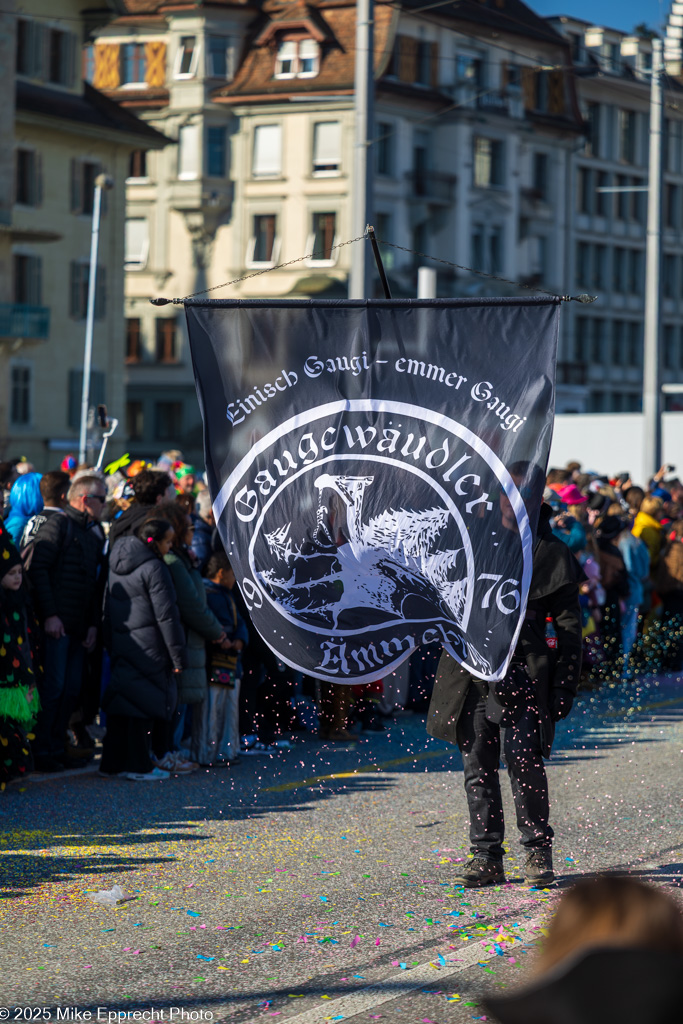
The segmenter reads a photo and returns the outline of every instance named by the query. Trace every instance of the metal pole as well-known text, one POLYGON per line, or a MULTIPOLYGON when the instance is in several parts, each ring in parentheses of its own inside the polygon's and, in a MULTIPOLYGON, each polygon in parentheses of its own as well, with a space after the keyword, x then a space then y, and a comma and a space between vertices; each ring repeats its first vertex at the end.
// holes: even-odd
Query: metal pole
POLYGON ((650 112, 649 147, 649 182, 647 228, 644 329, 644 357, 643 396, 645 465, 649 473, 655 473, 661 466, 662 427, 661 410, 662 406, 661 385, 660 330, 661 199, 662 187, 662 118, 663 114, 662 93, 662 42, 656 38, 652 41, 653 47, 650 112))
POLYGON ((87 426, 90 386, 94 318, 96 287, 96 272, 101 210, 102 190, 112 188, 113 182, 107 175, 101 174, 95 179, 95 184, 92 226, 86 324, 85 347, 83 370, 79 450, 79 462, 84 464, 87 454, 87 426))
POLYGON ((383 289, 385 299, 392 299, 390 288, 383 263, 379 247, 374 228, 370 224, 367 227, 367 235, 370 241, 383 289))
MULTIPOLYGON (((354 105, 355 129, 352 200, 352 226, 353 238, 365 234, 366 226, 371 219, 372 203, 372 164, 369 153, 373 127, 374 78, 373 57, 374 52, 373 35, 373 0, 357 0, 355 83, 355 101, 354 105)), ((349 278, 349 299, 362 299, 370 297, 371 263, 368 257, 367 246, 363 242, 353 251, 351 270, 349 278)))

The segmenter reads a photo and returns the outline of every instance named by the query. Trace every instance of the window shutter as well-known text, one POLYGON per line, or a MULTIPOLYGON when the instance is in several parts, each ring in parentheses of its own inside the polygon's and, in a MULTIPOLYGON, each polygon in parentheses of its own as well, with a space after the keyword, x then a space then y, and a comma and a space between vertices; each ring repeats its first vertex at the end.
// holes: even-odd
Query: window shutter
POLYGON ((341 162, 341 122, 320 122, 315 124, 314 131, 314 169, 320 165, 340 167, 341 162))
POLYGON ((253 171, 254 175, 262 175, 279 176, 281 172, 281 125, 260 125, 255 128, 254 139, 253 171))
POLYGON ((534 110, 536 107, 536 72, 531 68, 524 67, 522 70, 522 91, 525 110, 534 110))
POLYGON ((418 40, 411 37, 398 35, 399 51, 399 71, 398 76, 400 80, 409 83, 414 83, 417 79, 417 70, 418 40))
POLYGON ((560 115, 564 113, 564 79, 562 71, 555 70, 548 73, 548 109, 550 114, 560 115))
POLYGON ((185 125, 179 129, 178 144, 178 176, 187 180, 197 178, 200 172, 201 140, 201 127, 197 124, 185 125))
POLYGON ((77 36, 71 32, 65 32, 63 36, 63 56, 62 79, 63 84, 71 89, 75 85, 76 78, 77 36))
POLYGON ((433 89, 437 89, 439 84, 439 58, 438 54, 439 52, 438 43, 435 42, 430 44, 430 84, 433 89))
POLYGON ((164 86, 166 81, 166 43, 152 41, 145 44, 145 61, 146 65, 145 82, 151 88, 160 88, 164 86))
POLYGON ((36 77, 43 77, 43 73, 47 62, 47 48, 49 35, 45 27, 36 21, 31 20, 29 23, 28 36, 29 42, 28 47, 30 51, 31 74, 36 77))
POLYGON ((93 84, 95 88, 106 90, 117 89, 121 84, 120 55, 121 48, 119 44, 96 44, 95 49, 95 70, 93 84))
POLYGON ((503 61, 501 64, 501 90, 504 91, 507 89, 509 82, 509 66, 508 62, 503 61))

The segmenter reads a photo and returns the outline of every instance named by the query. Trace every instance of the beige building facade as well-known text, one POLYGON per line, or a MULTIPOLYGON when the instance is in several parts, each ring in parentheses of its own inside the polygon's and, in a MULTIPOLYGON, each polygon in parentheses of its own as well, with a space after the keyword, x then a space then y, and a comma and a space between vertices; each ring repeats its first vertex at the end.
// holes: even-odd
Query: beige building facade
MULTIPOLYGON (((94 4, 85 18, 77 0, 60 2, 58 14, 50 0, 27 0, 15 14, 2 19, 0 47, 8 60, 1 63, 10 85, 3 95, 16 95, 16 106, 6 105, 1 116, 11 121, 10 145, 4 148, 0 170, 0 218, 4 220, 0 234, 3 289, 0 310, 0 454, 4 459, 24 455, 41 470, 56 466, 67 452, 77 452, 94 188, 95 177, 103 171, 112 176, 115 186, 106 196, 99 243, 91 389, 91 405, 106 402, 112 416, 124 418, 124 329, 123 306, 124 273, 125 185, 131 152, 142 144, 152 147, 166 143, 159 134, 85 83, 82 74, 82 45, 89 32, 121 12, 114 4, 94 4)), ((118 437, 111 451, 122 450, 124 437, 118 437)))

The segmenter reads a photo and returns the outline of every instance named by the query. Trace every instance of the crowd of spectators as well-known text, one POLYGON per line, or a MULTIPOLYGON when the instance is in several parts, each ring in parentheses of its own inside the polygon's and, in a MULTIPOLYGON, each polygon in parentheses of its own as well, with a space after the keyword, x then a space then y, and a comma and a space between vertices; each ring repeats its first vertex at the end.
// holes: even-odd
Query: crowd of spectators
MULTIPOLYGON (((426 712, 441 650, 437 644, 421 648, 389 678, 363 686, 335 686, 304 677, 277 659, 253 627, 216 529, 210 496, 201 476, 176 451, 164 453, 154 466, 136 462, 108 477, 67 457, 60 468, 40 475, 27 461, 1 462, 0 597, 3 637, 0 649, 0 788, 32 771, 57 773, 89 764, 102 740, 99 775, 139 781, 171 778, 211 765, 235 766, 242 756, 289 750, 298 731, 312 730, 326 743, 347 742, 356 731, 382 732, 396 712, 426 712)), ((544 498, 552 510, 551 527, 580 561, 586 576, 582 594, 585 659, 584 686, 614 685, 635 674, 680 670, 683 666, 683 485, 666 466, 643 489, 625 473, 611 479, 575 464, 549 470, 544 498)))

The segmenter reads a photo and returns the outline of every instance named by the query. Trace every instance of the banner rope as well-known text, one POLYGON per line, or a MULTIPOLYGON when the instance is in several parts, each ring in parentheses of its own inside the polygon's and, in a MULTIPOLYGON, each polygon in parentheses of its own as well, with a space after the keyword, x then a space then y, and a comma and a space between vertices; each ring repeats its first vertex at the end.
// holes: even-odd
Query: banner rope
MULTIPOLYGON (((488 273, 406 247, 377 238, 378 243, 438 263, 492 280, 557 298, 557 294, 537 285, 516 282, 501 276, 488 273)), ((325 256, 325 252, 319 251, 307 254, 301 257, 254 272, 215 286, 191 293, 182 298, 160 298, 150 299, 151 305, 160 306, 171 304, 182 304, 187 300, 290 266, 315 257, 325 256)), ((576 296, 564 295, 560 296, 562 301, 578 301, 582 303, 591 303, 598 297, 585 294, 576 296)), ((326 252, 331 252, 356 242, 368 239, 367 232, 363 235, 334 245, 326 252)))

